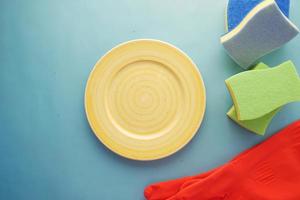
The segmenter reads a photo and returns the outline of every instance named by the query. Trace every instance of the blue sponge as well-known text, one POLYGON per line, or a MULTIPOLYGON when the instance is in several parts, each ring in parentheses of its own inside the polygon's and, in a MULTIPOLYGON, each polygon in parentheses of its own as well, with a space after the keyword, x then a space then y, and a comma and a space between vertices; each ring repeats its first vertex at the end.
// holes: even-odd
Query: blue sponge
POLYGON ((249 12, 246 17, 242 20, 240 24, 231 31, 221 37, 221 42, 229 55, 239 64, 242 68, 247 69, 258 59, 263 56, 279 48, 296 36, 299 32, 298 28, 282 13, 277 4, 274 0, 264 0, 249 12))
MULTIPOLYGON (((226 23, 227 31, 230 31, 236 27, 252 9, 264 0, 229 0, 228 3, 226 11, 226 19, 227 17, 226 23)), ((276 2, 280 9, 283 13, 285 16, 289 17, 289 14, 290 0, 276 0, 276 2)))

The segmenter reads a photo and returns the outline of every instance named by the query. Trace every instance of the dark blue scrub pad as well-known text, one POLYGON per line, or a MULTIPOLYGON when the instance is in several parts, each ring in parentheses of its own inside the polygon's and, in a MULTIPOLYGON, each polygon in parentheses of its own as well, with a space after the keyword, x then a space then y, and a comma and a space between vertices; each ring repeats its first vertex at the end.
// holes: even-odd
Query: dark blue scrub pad
POLYGON ((280 9, 275 1, 271 0, 264 0, 261 7, 254 12, 252 17, 248 19, 244 19, 246 23, 241 27, 237 28, 229 32, 221 37, 221 42, 227 52, 242 68, 247 69, 253 64, 260 58, 265 55, 279 48, 296 36, 299 32, 298 28, 286 17, 280 9))
MULTIPOLYGON (((228 1, 227 14, 228 32, 235 28, 251 10, 260 3, 265 0, 230 0, 228 1)), ((289 14, 290 0, 276 0, 276 2, 279 7, 284 14, 285 16, 289 17, 289 14)))

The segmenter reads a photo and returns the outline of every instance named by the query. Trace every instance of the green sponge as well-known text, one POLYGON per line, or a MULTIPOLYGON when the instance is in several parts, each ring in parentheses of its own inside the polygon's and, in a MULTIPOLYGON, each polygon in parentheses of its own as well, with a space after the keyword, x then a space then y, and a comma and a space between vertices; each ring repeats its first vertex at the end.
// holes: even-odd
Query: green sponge
POLYGON ((233 100, 236 111, 236 116, 239 121, 244 120, 250 120, 259 118, 273 111, 286 104, 297 101, 300 101, 300 80, 295 67, 291 61, 287 61, 276 67, 267 69, 253 70, 240 73, 231 77, 225 81, 233 100))
MULTIPOLYGON (((280 109, 281 107, 261 117, 256 119, 250 120, 239 121, 237 118, 236 111, 233 105, 227 113, 228 117, 230 117, 230 118, 241 126, 259 135, 264 135, 266 131, 268 126, 272 119, 280 109)), ((253 69, 253 70, 268 69, 269 67, 263 63, 258 63, 253 69)))
POLYGON ((277 109, 261 117, 256 119, 250 120, 239 121, 237 118, 236 113, 234 106, 227 112, 227 114, 230 118, 241 126, 259 135, 264 135, 266 131, 268 126, 272 119, 277 113, 280 109, 280 108, 277 109))

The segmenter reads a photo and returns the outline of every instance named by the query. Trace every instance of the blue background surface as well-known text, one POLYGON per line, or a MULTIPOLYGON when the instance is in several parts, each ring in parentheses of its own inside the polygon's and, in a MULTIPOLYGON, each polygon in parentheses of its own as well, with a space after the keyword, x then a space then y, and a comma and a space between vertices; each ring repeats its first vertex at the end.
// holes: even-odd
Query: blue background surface
MULTIPOLYGON (((143 189, 148 183, 199 173, 222 164, 238 153, 263 140, 276 131, 300 117, 300 103, 294 103, 287 106, 275 117, 265 137, 261 137, 244 130, 227 118, 225 114, 232 103, 224 82, 225 78, 242 71, 226 54, 219 42, 219 36, 224 33, 224 19, 225 1, 183 0, 88 0, 50 0, 0 0, 0 7, 0 146, 0 199, 11 200, 54 200, 92 200, 96 199, 107 200, 143 200, 143 189), (148 162, 131 161, 118 156, 106 149, 96 138, 89 127, 84 110, 83 99, 86 80, 94 64, 104 53, 119 43, 136 38, 154 38, 172 43, 187 53, 198 66, 204 79, 207 90, 207 108, 205 118, 197 135, 184 149, 172 156, 161 160, 148 162)), ((292 59, 300 71, 300 37, 298 36, 283 48, 264 58, 265 63, 274 66, 288 59, 292 59)), ((291 20, 300 27, 300 1, 293 0, 291 4, 291 20)))

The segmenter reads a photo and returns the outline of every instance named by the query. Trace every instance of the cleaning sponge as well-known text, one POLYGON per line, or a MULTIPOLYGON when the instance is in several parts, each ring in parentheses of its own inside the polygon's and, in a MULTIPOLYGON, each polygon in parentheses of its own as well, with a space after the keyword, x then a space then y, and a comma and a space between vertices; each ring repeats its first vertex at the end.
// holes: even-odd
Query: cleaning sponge
MULTIPOLYGON (((236 111, 233 105, 230 110, 227 113, 228 117, 230 118, 241 126, 259 135, 264 135, 270 122, 280 109, 281 107, 261 117, 256 119, 248 120, 241 121, 237 119, 236 111)), ((269 68, 266 64, 262 63, 258 63, 253 70, 267 69, 269 68)))
POLYGON ((296 36, 299 32, 298 28, 283 14, 279 8, 274 0, 264 0, 248 13, 246 17, 242 20, 240 24, 228 33, 221 37, 221 42, 228 53, 239 65, 245 69, 249 68, 257 59, 274 50, 280 47, 289 41, 296 36))
POLYGON ((259 118, 271 112, 288 103, 300 101, 300 79, 295 68, 295 67, 291 61, 288 61, 276 67, 268 69, 255 70, 243 72, 233 76, 226 80, 225 82, 233 100, 236 111, 236 116, 238 120, 250 120, 259 118))
MULTIPOLYGON (((226 26, 227 28, 225 32, 230 31, 236 27, 252 9, 264 0, 229 0, 227 5, 226 12, 226 26)), ((283 14, 288 18, 289 14, 290 0, 276 0, 276 2, 283 14)))
POLYGON ((259 135, 264 135, 270 123, 273 118, 277 113, 280 109, 280 108, 273 111, 259 118, 251 120, 245 120, 241 121, 237 119, 236 111, 235 110, 234 105, 227 113, 228 117, 230 118, 238 124, 246 129, 255 133, 259 135))

